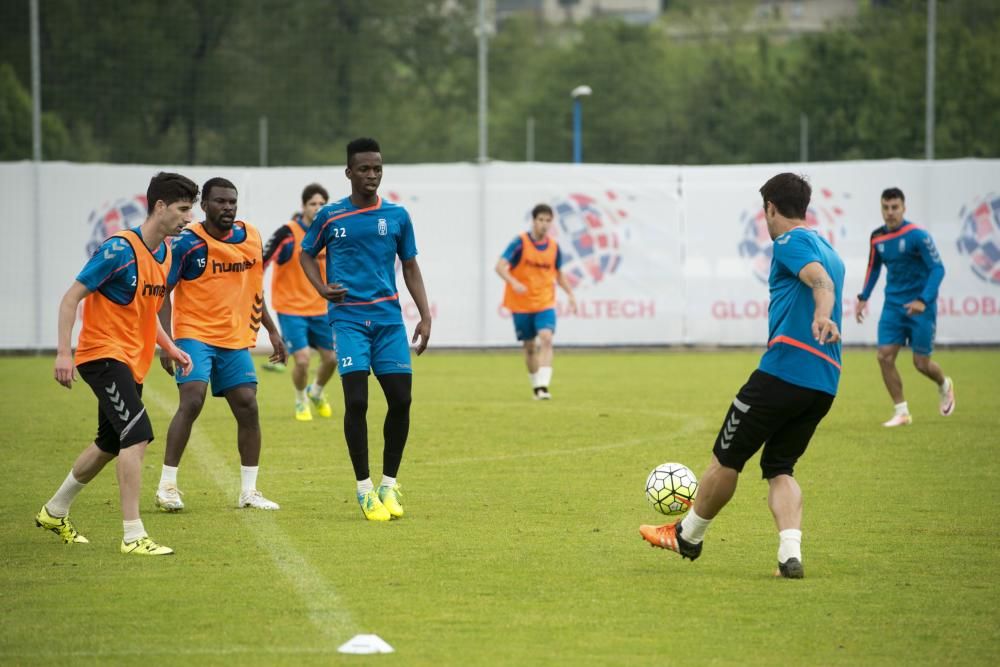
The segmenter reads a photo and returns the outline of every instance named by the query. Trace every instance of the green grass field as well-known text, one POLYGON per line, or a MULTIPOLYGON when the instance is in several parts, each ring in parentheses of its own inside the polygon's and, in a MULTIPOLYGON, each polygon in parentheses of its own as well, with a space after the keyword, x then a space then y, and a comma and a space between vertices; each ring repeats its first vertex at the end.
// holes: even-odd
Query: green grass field
MULTIPOLYGON (((195 664, 296 665, 347 664, 826 665, 995 664, 1000 653, 1000 559, 996 554, 1000 500, 1000 350, 944 350, 935 357, 956 380, 958 407, 952 418, 938 417, 935 387, 899 357, 915 425, 890 431, 879 426, 892 412, 871 350, 848 350, 841 393, 797 470, 805 499, 804 581, 774 579, 777 540, 755 459, 748 467, 735 498, 712 526, 696 564, 644 544, 636 527, 659 519, 642 496, 646 474, 663 461, 681 461, 700 473, 729 402, 758 361, 758 351, 558 352, 552 402, 532 402, 520 355, 505 352, 429 353, 416 361, 412 429, 400 476, 407 516, 388 525, 365 522, 354 499, 354 481, 342 434, 339 387, 333 387, 334 420, 293 421, 289 374, 259 373, 264 448, 259 487, 283 508, 274 514, 234 509, 239 483, 234 422, 223 400, 209 400, 193 434, 178 478, 188 509, 174 516, 156 512, 152 500, 177 389, 156 365, 147 380, 145 397, 158 438, 147 453, 143 491, 144 522, 152 537, 177 549, 173 558, 134 558, 117 553, 122 528, 114 470, 109 467, 79 496, 71 514, 91 545, 65 545, 33 524, 33 516, 60 483, 95 429, 96 401, 83 382, 66 392, 52 380, 52 357, 0 357, 4 462, 0 482, 0 605, 0 664, 195 664), (339 645, 358 633, 377 633, 397 650, 393 655, 364 657, 337 654, 339 645)), ((382 396, 373 381, 370 415, 373 477, 381 473, 382 396)))

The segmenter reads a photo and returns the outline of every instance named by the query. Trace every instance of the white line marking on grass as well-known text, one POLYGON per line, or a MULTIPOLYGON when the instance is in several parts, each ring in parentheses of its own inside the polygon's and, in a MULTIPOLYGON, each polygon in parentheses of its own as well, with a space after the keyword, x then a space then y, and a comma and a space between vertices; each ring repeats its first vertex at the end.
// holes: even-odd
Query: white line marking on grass
MULTIPOLYGON (((293 546, 293 542, 277 524, 275 515, 269 511, 243 510, 235 514, 248 528, 248 533, 253 536, 262 551, 269 555, 277 568, 297 592, 310 620, 322 636, 331 642, 330 652, 334 652, 339 644, 359 631, 349 612, 344 606, 334 588, 308 560, 293 546)), ((187 457, 188 465, 194 464, 206 472, 205 477, 212 480, 223 494, 235 502, 238 494, 231 484, 225 483, 217 472, 232 467, 217 451, 215 444, 200 428, 196 422, 192 429, 188 452, 194 444, 193 454, 187 457)), ((151 399, 164 413, 171 414, 175 406, 158 393, 147 389, 143 398, 151 399)))

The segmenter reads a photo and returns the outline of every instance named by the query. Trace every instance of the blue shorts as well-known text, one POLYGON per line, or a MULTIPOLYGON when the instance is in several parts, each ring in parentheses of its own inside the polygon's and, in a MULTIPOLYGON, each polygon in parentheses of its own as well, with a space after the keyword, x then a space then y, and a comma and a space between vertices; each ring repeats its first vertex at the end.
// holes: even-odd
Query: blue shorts
POLYGON ((878 346, 893 345, 905 346, 909 344, 914 353, 927 356, 932 353, 936 329, 936 308, 932 306, 927 308, 924 312, 911 317, 906 314, 906 309, 901 305, 886 303, 883 307, 878 326, 878 346))
POLYGON ((410 351, 405 327, 402 323, 392 324, 367 323, 339 320, 334 324, 337 344, 338 368, 341 376, 354 372, 373 372, 377 376, 389 374, 412 374, 410 351))
POLYGON ((278 319, 280 328, 288 353, 293 354, 299 350, 309 347, 316 349, 335 350, 333 328, 329 323, 327 315, 307 316, 289 315, 278 313, 278 319))
POLYGON ((554 333, 556 328, 556 312, 554 308, 550 308, 545 310, 533 313, 512 313, 513 321, 517 340, 522 341, 528 341, 536 338, 540 330, 547 329, 554 333))
POLYGON ((175 342, 179 348, 191 356, 194 366, 190 374, 186 376, 182 375, 182 371, 177 369, 175 377, 178 385, 194 381, 211 382, 213 396, 222 396, 230 390, 237 387, 257 384, 256 372, 249 349, 229 349, 213 346, 194 339, 177 339, 175 342))

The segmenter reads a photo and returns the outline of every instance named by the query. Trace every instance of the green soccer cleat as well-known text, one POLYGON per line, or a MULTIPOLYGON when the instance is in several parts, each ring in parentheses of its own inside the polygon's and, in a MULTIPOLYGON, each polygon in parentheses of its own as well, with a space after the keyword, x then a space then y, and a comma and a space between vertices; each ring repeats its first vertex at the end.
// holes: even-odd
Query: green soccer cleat
POLYGON ((155 542, 146 535, 132 542, 128 542, 122 541, 120 547, 121 554, 131 554, 153 556, 174 555, 173 549, 155 542))
POLYGON ((278 363, 274 363, 267 361, 262 364, 262 369, 266 371, 281 373, 285 372, 287 368, 285 364, 278 363))
POLYGON ((46 529, 54 533, 60 537, 64 543, 68 544, 75 543, 89 543, 88 539, 79 533, 71 521, 68 515, 64 517, 54 517, 49 514, 45 505, 41 509, 37 514, 35 518, 36 525, 46 529))
POLYGON ((389 511, 382 503, 376 491, 373 489, 365 493, 359 493, 357 497, 360 506, 365 518, 371 521, 389 521, 392 517, 389 511))
POLYGON ((332 409, 325 395, 322 391, 318 397, 314 397, 312 393, 312 384, 307 389, 307 395, 312 406, 320 417, 329 418, 332 416, 332 409))
POLYGON ((402 494, 399 483, 392 486, 379 486, 377 490, 378 497, 384 506, 388 511, 392 518, 400 518, 405 514, 400 502, 402 494))

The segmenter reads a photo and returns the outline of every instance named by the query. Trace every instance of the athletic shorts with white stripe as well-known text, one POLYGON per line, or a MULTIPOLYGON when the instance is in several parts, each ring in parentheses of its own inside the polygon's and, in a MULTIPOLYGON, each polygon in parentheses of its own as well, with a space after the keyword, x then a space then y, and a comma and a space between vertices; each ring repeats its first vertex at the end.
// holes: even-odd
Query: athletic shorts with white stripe
POLYGON ((834 399, 833 395, 789 383, 758 369, 754 371, 731 405, 713 448, 713 453, 722 465, 740 471, 748 460, 763 446, 760 462, 763 479, 769 479, 781 474, 792 475, 797 461, 804 453, 817 426, 829 410, 834 399))
POLYGON ((76 366, 80 376, 91 388, 97 397, 99 406, 98 429, 94 442, 102 451, 115 455, 122 449, 141 442, 154 440, 151 423, 141 399, 142 385, 136 383, 128 366, 120 361, 113 359, 99 359, 76 366))

